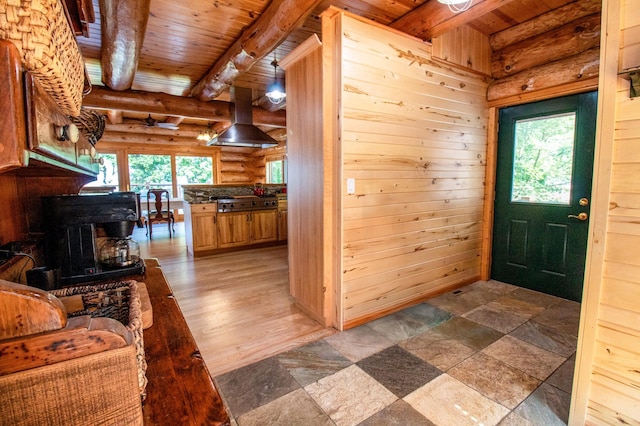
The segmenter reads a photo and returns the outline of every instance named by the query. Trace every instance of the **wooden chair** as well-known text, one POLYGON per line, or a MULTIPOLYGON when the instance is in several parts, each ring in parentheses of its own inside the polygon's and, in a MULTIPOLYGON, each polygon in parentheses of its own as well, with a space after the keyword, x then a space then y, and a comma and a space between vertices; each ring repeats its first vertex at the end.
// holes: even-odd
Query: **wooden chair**
POLYGON ((150 189, 147 194, 147 210, 145 227, 147 227, 147 234, 151 240, 152 236, 152 225, 156 222, 167 222, 168 224, 169 233, 170 239, 172 236, 172 228, 175 233, 174 225, 175 219, 170 204, 169 191, 162 189, 150 189), (163 208, 163 202, 166 201, 166 209, 163 208))

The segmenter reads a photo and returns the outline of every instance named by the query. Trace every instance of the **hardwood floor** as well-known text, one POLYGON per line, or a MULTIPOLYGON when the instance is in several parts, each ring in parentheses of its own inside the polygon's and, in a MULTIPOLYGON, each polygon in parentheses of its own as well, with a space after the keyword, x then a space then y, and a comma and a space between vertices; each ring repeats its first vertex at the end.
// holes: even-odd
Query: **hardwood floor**
MULTIPOLYGON (((324 328, 301 312, 294 304, 293 299, 289 294, 287 246, 281 246, 219 254, 195 259, 187 255, 183 223, 176 223, 174 238, 170 238, 166 226, 154 226, 153 240, 149 241, 144 229, 136 228, 132 236, 140 245, 141 257, 157 257, 212 376, 216 376, 312 341, 331 335, 336 330, 324 328)), ((155 311, 153 316, 163 314, 155 311)))

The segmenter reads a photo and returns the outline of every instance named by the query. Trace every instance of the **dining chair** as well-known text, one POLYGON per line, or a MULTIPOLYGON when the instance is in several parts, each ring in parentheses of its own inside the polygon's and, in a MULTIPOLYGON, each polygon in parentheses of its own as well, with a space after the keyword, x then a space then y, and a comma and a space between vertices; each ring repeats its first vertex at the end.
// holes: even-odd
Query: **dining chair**
POLYGON ((149 189, 147 196, 147 210, 145 227, 147 227, 147 234, 150 240, 152 237, 152 225, 156 222, 167 222, 168 225, 170 239, 172 236, 172 229, 175 233, 174 225, 175 221, 173 211, 171 210, 169 192, 164 189, 149 189), (163 208, 163 203, 166 202, 166 209, 163 208))

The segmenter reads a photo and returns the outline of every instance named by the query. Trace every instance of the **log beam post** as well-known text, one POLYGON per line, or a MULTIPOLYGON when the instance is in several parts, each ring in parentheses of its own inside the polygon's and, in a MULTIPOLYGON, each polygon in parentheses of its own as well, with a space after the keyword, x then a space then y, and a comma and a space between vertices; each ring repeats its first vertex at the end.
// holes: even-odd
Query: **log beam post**
MULTIPOLYGON (((120 92, 113 91, 102 87, 94 87, 91 93, 84 98, 83 107, 105 110, 124 110, 157 114, 188 117, 211 121, 229 122, 233 120, 232 108, 233 103, 221 101, 211 101, 207 102, 192 98, 172 95, 161 93, 129 90, 120 92)), ((253 124, 275 127, 286 127, 286 111, 267 111, 261 108, 253 107, 253 124)))
POLYGON ((209 71, 192 89, 191 95, 203 101, 213 100, 230 86, 239 74, 250 69, 253 64, 265 56, 278 46, 291 32, 299 27, 318 4, 321 0, 273 0, 262 15, 251 25, 244 30, 241 35, 234 43, 218 60, 209 71))
POLYGON ((99 0, 101 20, 102 70, 102 82, 112 89, 120 91, 130 89, 138 66, 139 58, 149 15, 150 5, 150 0, 99 0))

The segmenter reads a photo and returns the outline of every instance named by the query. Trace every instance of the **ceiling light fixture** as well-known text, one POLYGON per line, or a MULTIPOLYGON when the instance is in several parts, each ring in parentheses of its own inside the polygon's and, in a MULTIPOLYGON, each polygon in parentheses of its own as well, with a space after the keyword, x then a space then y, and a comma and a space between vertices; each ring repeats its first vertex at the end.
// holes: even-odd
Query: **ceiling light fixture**
POLYGON ((437 1, 443 4, 446 4, 453 13, 459 13, 468 10, 471 6, 473 0, 439 0, 437 1))
POLYGON ((272 104, 278 104, 282 102, 285 98, 286 94, 283 87, 278 83, 277 76, 277 70, 278 62, 277 64, 276 53, 274 49, 274 60, 270 63, 274 68, 274 82, 269 86, 267 91, 265 95, 269 100, 272 104))
POLYGON ((211 124, 208 124, 206 130, 200 132, 198 136, 197 135, 197 140, 201 141, 208 142, 217 137, 218 136, 216 132, 212 129, 211 124))

